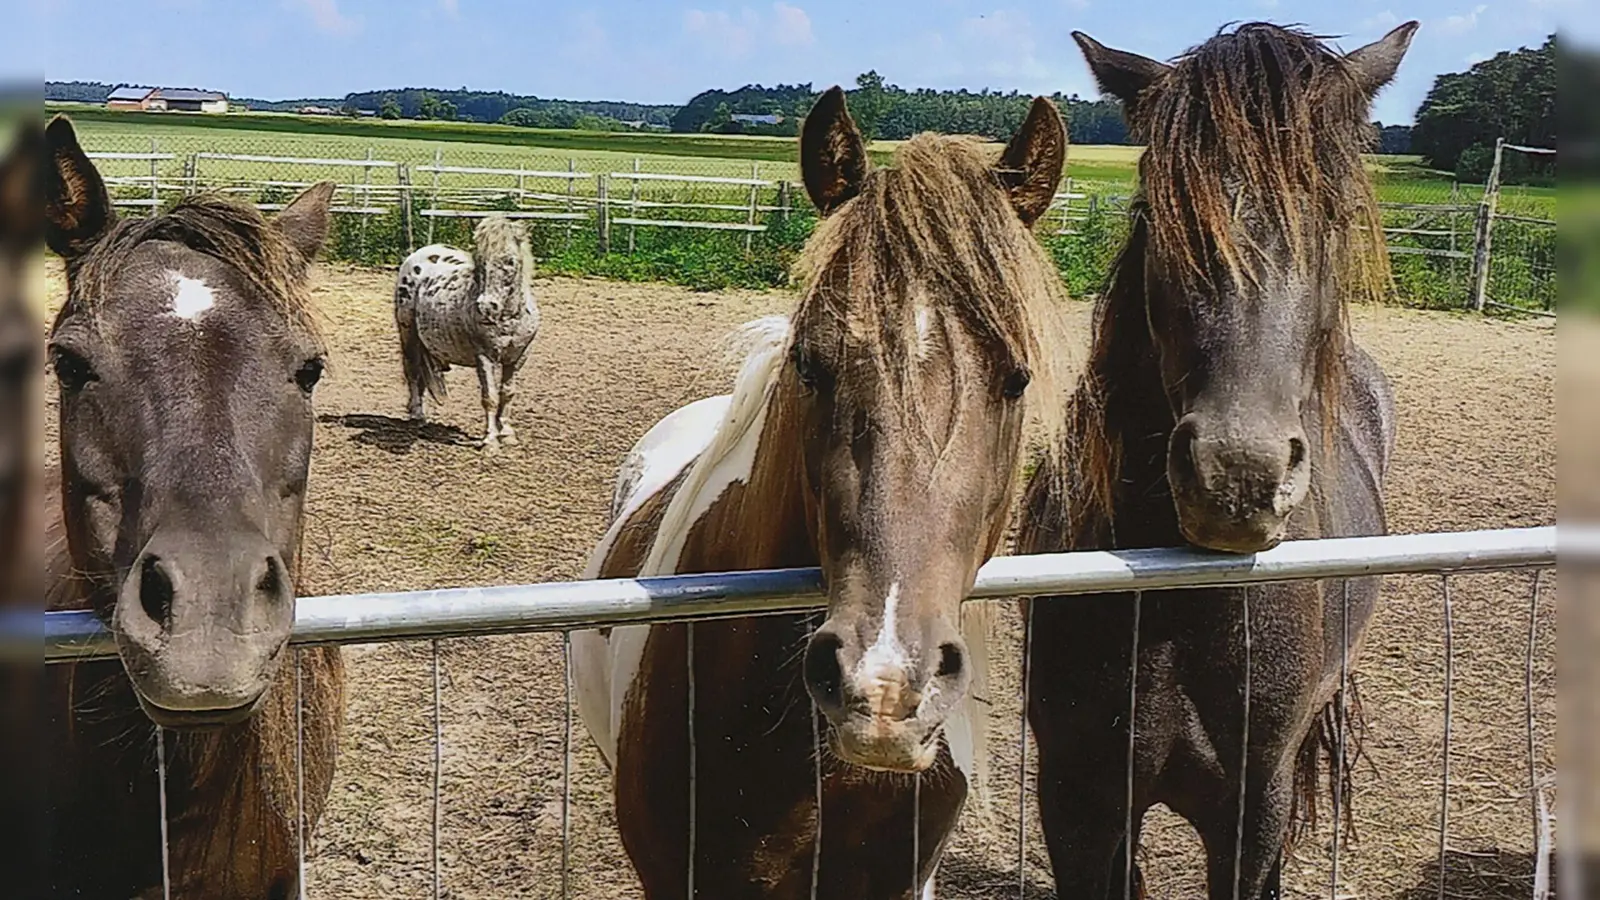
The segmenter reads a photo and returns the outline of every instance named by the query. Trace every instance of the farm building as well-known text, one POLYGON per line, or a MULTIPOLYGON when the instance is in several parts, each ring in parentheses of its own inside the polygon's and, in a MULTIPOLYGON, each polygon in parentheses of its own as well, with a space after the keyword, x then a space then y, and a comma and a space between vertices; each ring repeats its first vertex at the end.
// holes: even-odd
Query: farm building
POLYGON ((156 104, 160 103, 156 96, 157 92, 152 88, 128 87, 119 87, 110 92, 105 101, 107 107, 111 109, 124 109, 145 110, 165 108, 156 104))
POLYGON ((226 113, 229 107, 226 95, 219 92, 179 88, 124 87, 115 88, 106 98, 106 108, 153 111, 174 111, 216 113, 226 113))
POLYGON ((733 121, 746 124, 767 125, 774 125, 781 124, 785 118, 779 113, 767 114, 752 114, 736 113, 731 116, 733 121))

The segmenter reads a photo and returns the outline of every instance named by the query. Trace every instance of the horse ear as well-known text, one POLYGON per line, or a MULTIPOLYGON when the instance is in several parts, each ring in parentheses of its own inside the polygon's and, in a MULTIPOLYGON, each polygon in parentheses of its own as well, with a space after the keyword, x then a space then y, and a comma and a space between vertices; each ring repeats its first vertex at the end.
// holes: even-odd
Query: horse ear
POLYGON ((31 118, 18 125, 10 151, 0 165, 0 240, 29 248, 39 240, 42 224, 42 173, 45 156, 43 128, 31 118))
POLYGON ((1007 146, 998 163, 997 172, 1002 182, 1009 190, 1013 205, 1024 224, 1030 226, 1048 210, 1054 199, 1065 161, 1068 142, 1067 132, 1057 107, 1046 97, 1036 97, 1026 120, 1007 146))
POLYGON ((1107 48, 1083 32, 1073 31, 1072 36, 1078 45, 1102 91, 1119 99, 1130 112, 1136 105, 1139 97, 1146 89, 1163 78, 1171 67, 1159 61, 1133 53, 1107 48))
POLYGON ((858 194, 865 179, 868 167, 868 159, 864 142, 846 107, 845 93, 835 85, 820 97, 804 120, 800 145, 800 158, 803 181, 813 203, 822 215, 827 215, 858 194))
POLYGON ((274 220, 275 225, 301 255, 308 261, 316 258, 327 238, 330 224, 330 202, 336 186, 332 181, 323 181, 308 188, 283 209, 274 220))
POLYGON ((1346 55, 1345 60, 1370 98, 1392 80, 1420 24, 1414 20, 1396 27, 1383 37, 1346 55))
POLYGON ((114 224, 115 216, 106 187, 100 175, 79 144, 72 123, 64 116, 57 115, 46 128, 44 138, 46 161, 44 176, 45 237, 49 247, 64 258, 73 260, 86 252, 114 224))

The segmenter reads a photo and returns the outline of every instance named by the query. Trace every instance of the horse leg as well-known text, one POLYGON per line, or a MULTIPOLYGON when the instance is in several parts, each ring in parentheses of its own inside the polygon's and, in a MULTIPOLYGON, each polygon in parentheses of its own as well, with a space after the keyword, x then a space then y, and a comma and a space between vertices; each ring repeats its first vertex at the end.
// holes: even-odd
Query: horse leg
POLYGON ((1125 804, 1121 798, 1108 795, 1102 784, 1087 784, 1073 774, 1087 769, 1072 764, 1059 753, 1048 753, 1041 746, 1038 776, 1040 814, 1058 897, 1091 900, 1122 900, 1124 879, 1125 804))
MULTIPOLYGON (((1246 900, 1278 897, 1277 884, 1281 877, 1281 856, 1288 825, 1292 793, 1293 769, 1291 764, 1260 778, 1248 777, 1244 802, 1243 845, 1239 845, 1239 792, 1236 784, 1223 801, 1213 805, 1200 831, 1206 850, 1210 900, 1246 900)), ((1268 759, 1252 755, 1251 766, 1267 766, 1268 759)))
POLYGON ((518 442, 515 430, 506 420, 506 413, 516 392, 513 386, 513 379, 519 368, 521 362, 506 362, 501 368, 500 390, 497 417, 499 436, 503 442, 513 444, 518 442))
MULTIPOLYGON (((1117 849, 1115 866, 1120 866, 1121 875, 1114 872, 1112 880, 1116 888, 1112 893, 1112 900, 1120 900, 1124 894, 1134 900, 1144 900, 1145 892, 1143 875, 1138 863, 1134 862, 1131 868, 1131 890, 1123 891, 1122 886, 1128 873, 1126 862, 1128 849, 1126 836, 1117 849)), ((1138 837, 1136 833, 1134 841, 1134 850, 1136 855, 1138 844, 1138 837)), ((1135 823, 1136 832, 1140 830, 1139 825, 1135 823)))
POLYGON ((408 377, 409 398, 407 407, 409 419, 414 422, 425 422, 425 389, 421 379, 408 377))
POLYGON ((499 450, 499 429, 501 385, 500 367, 497 361, 489 357, 480 355, 477 361, 477 369, 480 385, 482 404, 485 416, 485 436, 481 445, 488 451, 494 452, 499 450))
POLYGON ((1282 886, 1283 852, 1281 848, 1276 857, 1272 868, 1268 873, 1265 884, 1260 895, 1260 900, 1279 900, 1283 897, 1282 886))

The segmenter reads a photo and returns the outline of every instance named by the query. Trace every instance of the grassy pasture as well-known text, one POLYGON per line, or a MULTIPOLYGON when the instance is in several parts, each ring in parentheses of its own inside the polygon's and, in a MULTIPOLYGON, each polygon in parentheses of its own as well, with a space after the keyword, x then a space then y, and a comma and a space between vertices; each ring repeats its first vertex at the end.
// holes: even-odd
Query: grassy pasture
MULTIPOLYGON (((376 158, 423 165, 441 148, 447 164, 498 168, 565 169, 570 159, 580 172, 627 171, 639 157, 642 170, 725 177, 750 177, 750 163, 758 163, 762 178, 795 180, 794 140, 768 137, 528 129, 477 123, 365 120, 256 113, 215 116, 114 112, 88 106, 62 105, 58 108, 74 117, 88 144, 98 150, 146 151, 153 137, 165 152, 186 153, 194 150, 269 155, 362 158, 370 147, 376 158)), ((1464 185, 1454 195, 1451 175, 1426 169, 1415 156, 1371 156, 1368 165, 1384 202, 1424 203, 1475 202, 1481 192, 1476 185, 1464 185)), ((1130 192, 1141 147, 1076 145, 1069 149, 1068 174, 1076 181, 1113 194, 1130 192)), ((1550 188, 1506 187, 1501 194, 1504 207, 1528 214, 1552 214, 1555 192, 1550 188)), ((878 141, 871 150, 880 163, 888 162, 898 142, 878 141)))
MULTIPOLYGON (((670 280, 702 287, 782 284, 794 253, 810 232, 809 206, 800 185, 793 138, 560 131, 465 123, 366 120, 269 114, 194 115, 121 113, 80 106, 71 110, 85 146, 93 151, 172 154, 155 166, 164 190, 181 187, 186 159, 198 152, 318 159, 367 159, 408 165, 415 207, 541 210, 554 213, 587 213, 598 203, 598 174, 607 174, 611 214, 630 218, 748 224, 751 186, 615 177, 618 172, 789 181, 788 206, 798 214, 787 219, 777 212, 783 193, 774 183, 755 188, 756 222, 770 228, 760 235, 651 226, 618 226, 609 253, 600 253, 593 221, 543 221, 532 226, 552 269, 636 280, 670 280), (579 178, 424 172, 438 154, 443 166, 582 174, 579 178)), ((1392 256, 1400 297, 1420 306, 1457 307, 1466 300, 1468 263, 1436 253, 1470 251, 1479 185, 1456 185, 1449 174, 1429 170, 1414 156, 1369 156, 1367 164, 1381 202, 1414 206, 1454 204, 1453 211, 1386 208, 1385 227, 1411 230, 1391 238, 1403 248, 1392 256)), ((335 255, 383 266, 399 261, 405 244, 395 168, 199 159, 199 183, 263 203, 284 203, 296 185, 329 178, 346 186, 339 202, 389 207, 390 216, 343 216, 335 255)), ((1039 229, 1075 295, 1097 291, 1125 231, 1124 200, 1134 190, 1140 147, 1076 145, 1069 148, 1067 172, 1074 205, 1072 222, 1048 218, 1039 229)), ((1554 228, 1536 223, 1508 221, 1497 226, 1492 294, 1546 309, 1553 300, 1554 228)), ((1499 209, 1514 216, 1554 219, 1554 189, 1503 187, 1499 209)), ((413 237, 469 245, 470 219, 418 218, 413 237)), ((112 178, 149 177, 148 161, 104 160, 101 171, 112 178)), ((112 185, 120 198, 149 197, 149 186, 128 182, 112 185)), ((880 164, 890 161, 898 142, 876 142, 871 151, 880 164)))

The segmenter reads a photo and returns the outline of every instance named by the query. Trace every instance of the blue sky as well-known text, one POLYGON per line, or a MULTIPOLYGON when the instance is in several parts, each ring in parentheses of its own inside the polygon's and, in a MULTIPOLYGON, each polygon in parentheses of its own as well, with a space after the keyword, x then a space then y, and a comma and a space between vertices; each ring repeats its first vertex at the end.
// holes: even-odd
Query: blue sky
POLYGON ((703 88, 779 82, 846 83, 870 67, 902 87, 989 88, 1098 94, 1069 33, 1078 28, 1113 46, 1165 59, 1202 40, 1226 22, 1255 19, 1304 24, 1352 49, 1410 18, 1424 23, 1398 78, 1375 105, 1375 118, 1407 122, 1438 72, 1460 70, 1500 49, 1537 43, 1555 27, 1592 45, 1600 40, 1600 16, 1591 0, 1041 0, 605 0, 581 4, 500 0, 10 0, 24 4, 28 20, 0 73, 17 76, 133 82, 214 88, 238 96, 278 99, 401 86, 464 87, 566 98, 681 103, 703 88))

